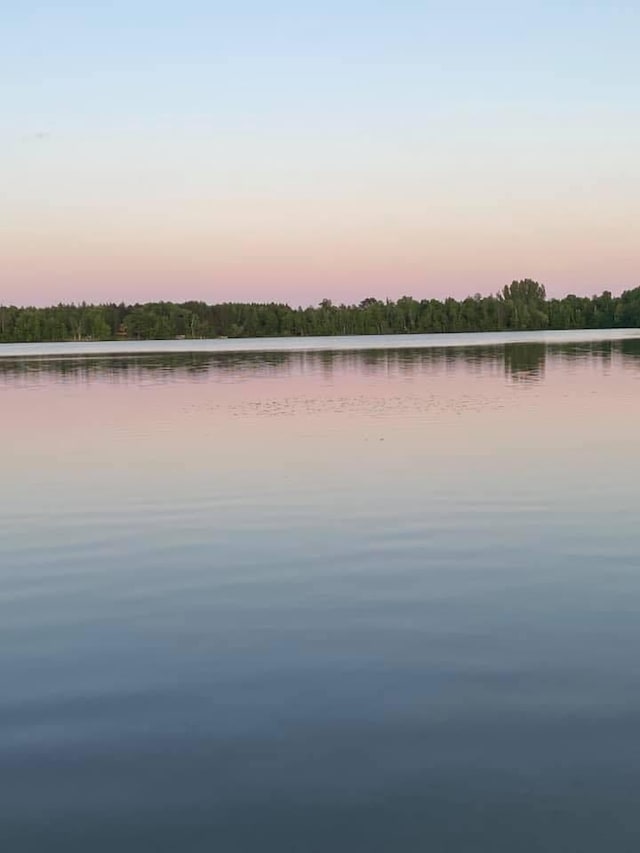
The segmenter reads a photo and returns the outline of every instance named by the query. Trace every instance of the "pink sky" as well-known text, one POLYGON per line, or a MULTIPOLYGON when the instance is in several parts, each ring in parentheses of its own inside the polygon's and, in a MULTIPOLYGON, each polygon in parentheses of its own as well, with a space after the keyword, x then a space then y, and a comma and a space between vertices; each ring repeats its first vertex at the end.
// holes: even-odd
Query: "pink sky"
POLYGON ((9 225, 11 240, 0 246, 3 273, 0 303, 52 305, 62 301, 136 301, 201 299, 205 301, 284 301, 294 305, 314 304, 327 297, 336 302, 356 302, 368 296, 394 299, 406 294, 421 298, 493 293, 515 278, 532 277, 546 284, 548 295, 561 296, 571 292, 590 295, 608 289, 616 293, 639 284, 634 274, 640 263, 634 220, 618 223, 616 232, 605 233, 597 217, 573 212, 569 222, 543 222, 540 213, 508 221, 504 215, 461 215, 385 209, 381 201, 379 211, 352 209, 350 219, 338 204, 339 213, 297 210, 294 204, 274 215, 237 210, 234 216, 212 212, 210 216, 188 210, 144 217, 143 207, 107 216, 90 206, 84 211, 33 210, 18 227, 9 225))
POLYGON ((249 4, 249 8, 185 2, 178 7, 141 2, 60 6, 23 1, 7 17, 5 59, 10 72, 0 80, 2 169, 0 197, 0 303, 47 304, 69 301, 203 300, 284 301, 297 305, 413 295, 418 298, 493 293, 514 279, 531 277, 545 284, 549 294, 618 292, 640 284, 640 199, 637 20, 635 4, 595 4, 579 13, 569 4, 376 4, 363 15, 359 2, 249 4))

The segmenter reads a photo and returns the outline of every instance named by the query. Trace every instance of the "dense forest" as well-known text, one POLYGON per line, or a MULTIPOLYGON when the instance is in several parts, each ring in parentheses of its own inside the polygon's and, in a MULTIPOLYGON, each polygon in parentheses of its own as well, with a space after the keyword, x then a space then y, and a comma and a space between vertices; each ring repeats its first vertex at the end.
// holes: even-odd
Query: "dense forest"
POLYGON ((479 294, 462 300, 416 299, 406 296, 394 301, 368 298, 356 305, 336 305, 326 298, 316 307, 296 308, 276 303, 225 303, 210 305, 203 302, 87 305, 65 304, 47 308, 0 306, 0 342, 20 342, 124 339, 128 340, 190 338, 427 333, 521 330, 640 327, 640 287, 626 291, 616 298, 607 290, 601 296, 585 297, 569 295, 561 299, 547 299, 544 286, 529 279, 513 282, 495 295, 483 297, 479 294))

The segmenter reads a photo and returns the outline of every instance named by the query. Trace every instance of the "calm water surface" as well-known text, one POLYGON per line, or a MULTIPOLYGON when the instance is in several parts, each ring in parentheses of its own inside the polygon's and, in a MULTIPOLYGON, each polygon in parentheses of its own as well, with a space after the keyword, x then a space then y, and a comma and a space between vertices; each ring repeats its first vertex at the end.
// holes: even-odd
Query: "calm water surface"
POLYGON ((7 851, 264 852, 503 851, 636 851, 640 843, 640 523, 640 340, 353 352, 203 353, 69 360, 1 359, 2 489, 0 493, 0 840, 7 851))

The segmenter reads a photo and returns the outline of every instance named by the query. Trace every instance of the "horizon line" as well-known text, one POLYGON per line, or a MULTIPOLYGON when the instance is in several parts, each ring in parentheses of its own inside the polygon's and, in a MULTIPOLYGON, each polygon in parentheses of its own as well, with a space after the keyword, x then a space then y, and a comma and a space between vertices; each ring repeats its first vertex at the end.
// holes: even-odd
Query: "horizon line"
MULTIPOLYGON (((0 298, 0 309, 15 308, 21 310, 29 309, 40 310, 63 307, 73 307, 134 306, 167 304, 184 305, 191 303, 202 304, 212 307, 223 305, 246 305, 265 306, 274 305, 286 307, 292 310, 301 310, 316 309, 328 302, 330 307, 343 308, 358 308, 368 301, 385 304, 394 304, 403 299, 411 299, 419 303, 424 301, 445 303, 448 299, 460 303, 469 300, 496 298, 502 293, 500 289, 489 293, 476 292, 463 297, 448 296, 442 297, 419 297, 409 294, 404 294, 396 298, 368 296, 356 302, 338 302, 330 297, 325 297, 318 302, 295 305, 289 302, 277 300, 236 300, 208 301, 202 298, 172 299, 164 299, 93 301, 62 301, 43 304, 27 303, 4 303, 0 298)), ((613 298, 618 298, 640 286, 624 287, 618 292, 605 287, 601 292, 581 295, 570 290, 561 296, 545 296, 545 301, 559 301, 571 297, 582 299, 596 299, 608 294, 613 298)), ((533 281, 537 284, 543 284, 533 279, 513 279, 509 284, 521 281, 533 281)))

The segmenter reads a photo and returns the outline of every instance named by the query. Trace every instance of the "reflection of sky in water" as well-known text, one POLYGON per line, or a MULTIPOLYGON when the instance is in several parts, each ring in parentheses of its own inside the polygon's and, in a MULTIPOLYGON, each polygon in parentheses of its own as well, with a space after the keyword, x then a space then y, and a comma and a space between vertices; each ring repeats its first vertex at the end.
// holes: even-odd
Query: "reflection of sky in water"
POLYGON ((508 431, 511 421, 526 416, 538 429, 550 426, 560 434, 568 429, 562 417, 549 424, 555 408, 578 402, 600 420, 607 415, 606 398, 632 403, 640 360, 640 341, 547 348, 537 343, 485 349, 334 353, 251 354, 215 356, 147 357, 143 359, 31 360, 0 362, 0 381, 4 400, 3 429, 18 446, 40 434, 43 425, 62 442, 91 442, 114 427, 148 429, 145 440, 170 439, 170 431, 187 422, 192 442, 176 450, 189 456, 193 440, 206 440, 207 426, 215 426, 232 445, 237 434, 253 427, 254 418, 260 418, 260 435, 293 430, 306 419, 339 418, 340 431, 348 435, 382 420, 405 433, 428 422, 430 429, 442 429, 444 443, 453 415, 472 420, 476 428, 496 420, 508 431), (267 422, 268 417, 282 420, 275 426, 267 422), (520 386, 526 396, 515 393, 520 386))
POLYGON ((0 363, 3 443, 0 618, 5 641, 0 648, 0 759, 14 781, 0 812, 14 850, 27 837, 41 850, 60 837, 78 851, 91 834, 99 848, 155 850, 216 848, 229 851, 301 849, 313 834, 312 850, 468 849, 536 851, 547 837, 576 840, 576 850, 601 851, 604 826, 618 851, 626 849, 623 825, 639 831, 635 808, 640 762, 630 750, 640 705, 635 649, 640 638, 637 510, 640 347, 627 342, 545 348, 537 344, 502 349, 170 358, 0 363), (48 823, 33 823, 34 808, 48 823))

